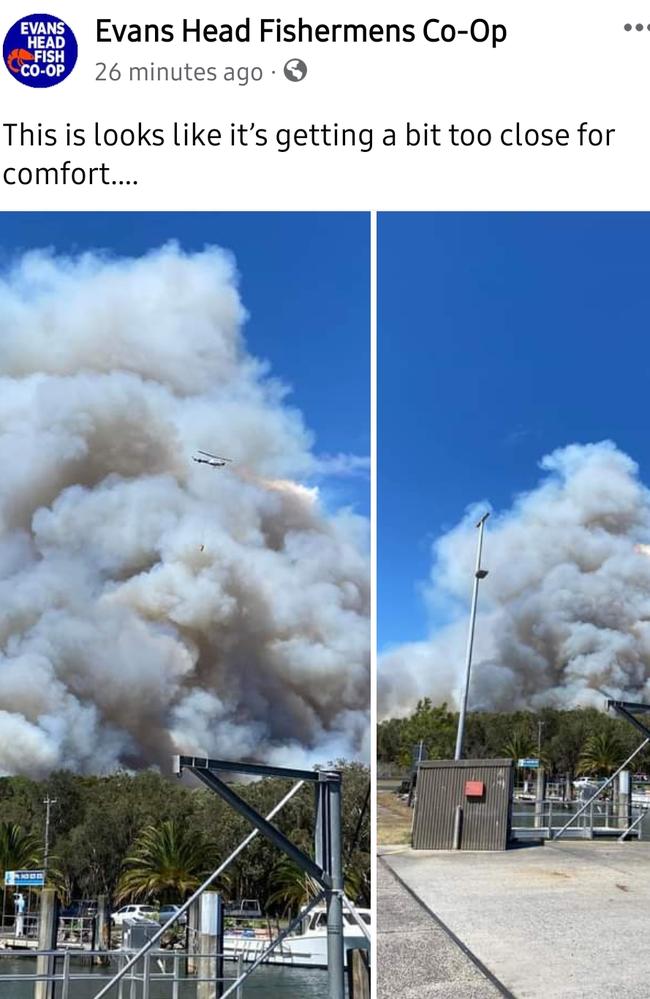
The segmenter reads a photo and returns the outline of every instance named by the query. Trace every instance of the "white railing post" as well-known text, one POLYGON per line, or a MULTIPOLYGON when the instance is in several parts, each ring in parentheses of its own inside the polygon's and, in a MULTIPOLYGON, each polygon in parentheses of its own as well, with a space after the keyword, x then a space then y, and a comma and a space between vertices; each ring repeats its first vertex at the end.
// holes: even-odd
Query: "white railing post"
MULTIPOLYGON (((237 978, 241 979, 242 975, 243 963, 243 952, 240 952, 238 957, 237 964, 237 978)), ((243 999, 243 988, 241 984, 237 987, 236 995, 236 999, 243 999)))
POLYGON ((66 951, 63 960, 63 972, 62 970, 63 977, 61 999, 69 999, 70 991, 70 951, 66 951))
POLYGON ((179 999, 180 993, 180 983, 179 979, 180 965, 180 955, 175 953, 173 960, 173 976, 172 999, 179 999))
POLYGON ((150 993, 150 964, 151 952, 147 952, 144 956, 143 961, 143 976, 142 999, 149 999, 150 993))

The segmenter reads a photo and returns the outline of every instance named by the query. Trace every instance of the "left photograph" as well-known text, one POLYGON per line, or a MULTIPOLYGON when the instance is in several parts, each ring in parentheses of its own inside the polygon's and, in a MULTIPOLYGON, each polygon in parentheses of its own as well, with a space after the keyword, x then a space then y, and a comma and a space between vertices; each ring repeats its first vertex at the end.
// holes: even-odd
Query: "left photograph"
POLYGON ((270 998, 367 996, 370 955, 369 707, 370 699, 370 220, 367 214, 5 213, 0 244, 0 534, 0 997, 88 999, 105 995, 185 999, 263 994, 270 998))

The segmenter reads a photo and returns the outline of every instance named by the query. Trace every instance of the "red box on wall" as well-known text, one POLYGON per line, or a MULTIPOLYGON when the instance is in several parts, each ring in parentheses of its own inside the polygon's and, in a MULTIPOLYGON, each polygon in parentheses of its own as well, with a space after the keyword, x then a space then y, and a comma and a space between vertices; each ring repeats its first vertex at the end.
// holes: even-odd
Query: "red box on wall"
POLYGON ((475 780, 465 781, 465 796, 468 797, 474 798, 483 796, 485 788, 484 782, 475 780))

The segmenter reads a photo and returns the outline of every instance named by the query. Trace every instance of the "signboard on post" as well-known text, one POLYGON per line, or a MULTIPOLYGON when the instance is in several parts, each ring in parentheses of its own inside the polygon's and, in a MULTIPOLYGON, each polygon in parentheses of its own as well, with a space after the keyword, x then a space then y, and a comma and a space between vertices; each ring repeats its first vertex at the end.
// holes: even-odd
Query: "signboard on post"
POLYGON ((533 758, 523 758, 518 760, 518 767, 521 768, 534 769, 538 769, 540 765, 540 760, 533 758))
POLYGON ((42 870, 20 870, 16 871, 5 871, 4 883, 5 887, 21 887, 30 888, 43 887, 45 884, 45 872, 42 870))

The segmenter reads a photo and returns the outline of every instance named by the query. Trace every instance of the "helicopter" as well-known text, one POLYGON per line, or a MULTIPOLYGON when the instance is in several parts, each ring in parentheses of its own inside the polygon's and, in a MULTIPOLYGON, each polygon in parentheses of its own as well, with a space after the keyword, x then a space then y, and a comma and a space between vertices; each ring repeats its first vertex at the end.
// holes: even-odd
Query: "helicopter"
POLYGON ((203 457, 192 456, 193 461, 215 467, 223 467, 233 460, 222 456, 219 456, 197 449, 197 454, 205 456, 203 457))

